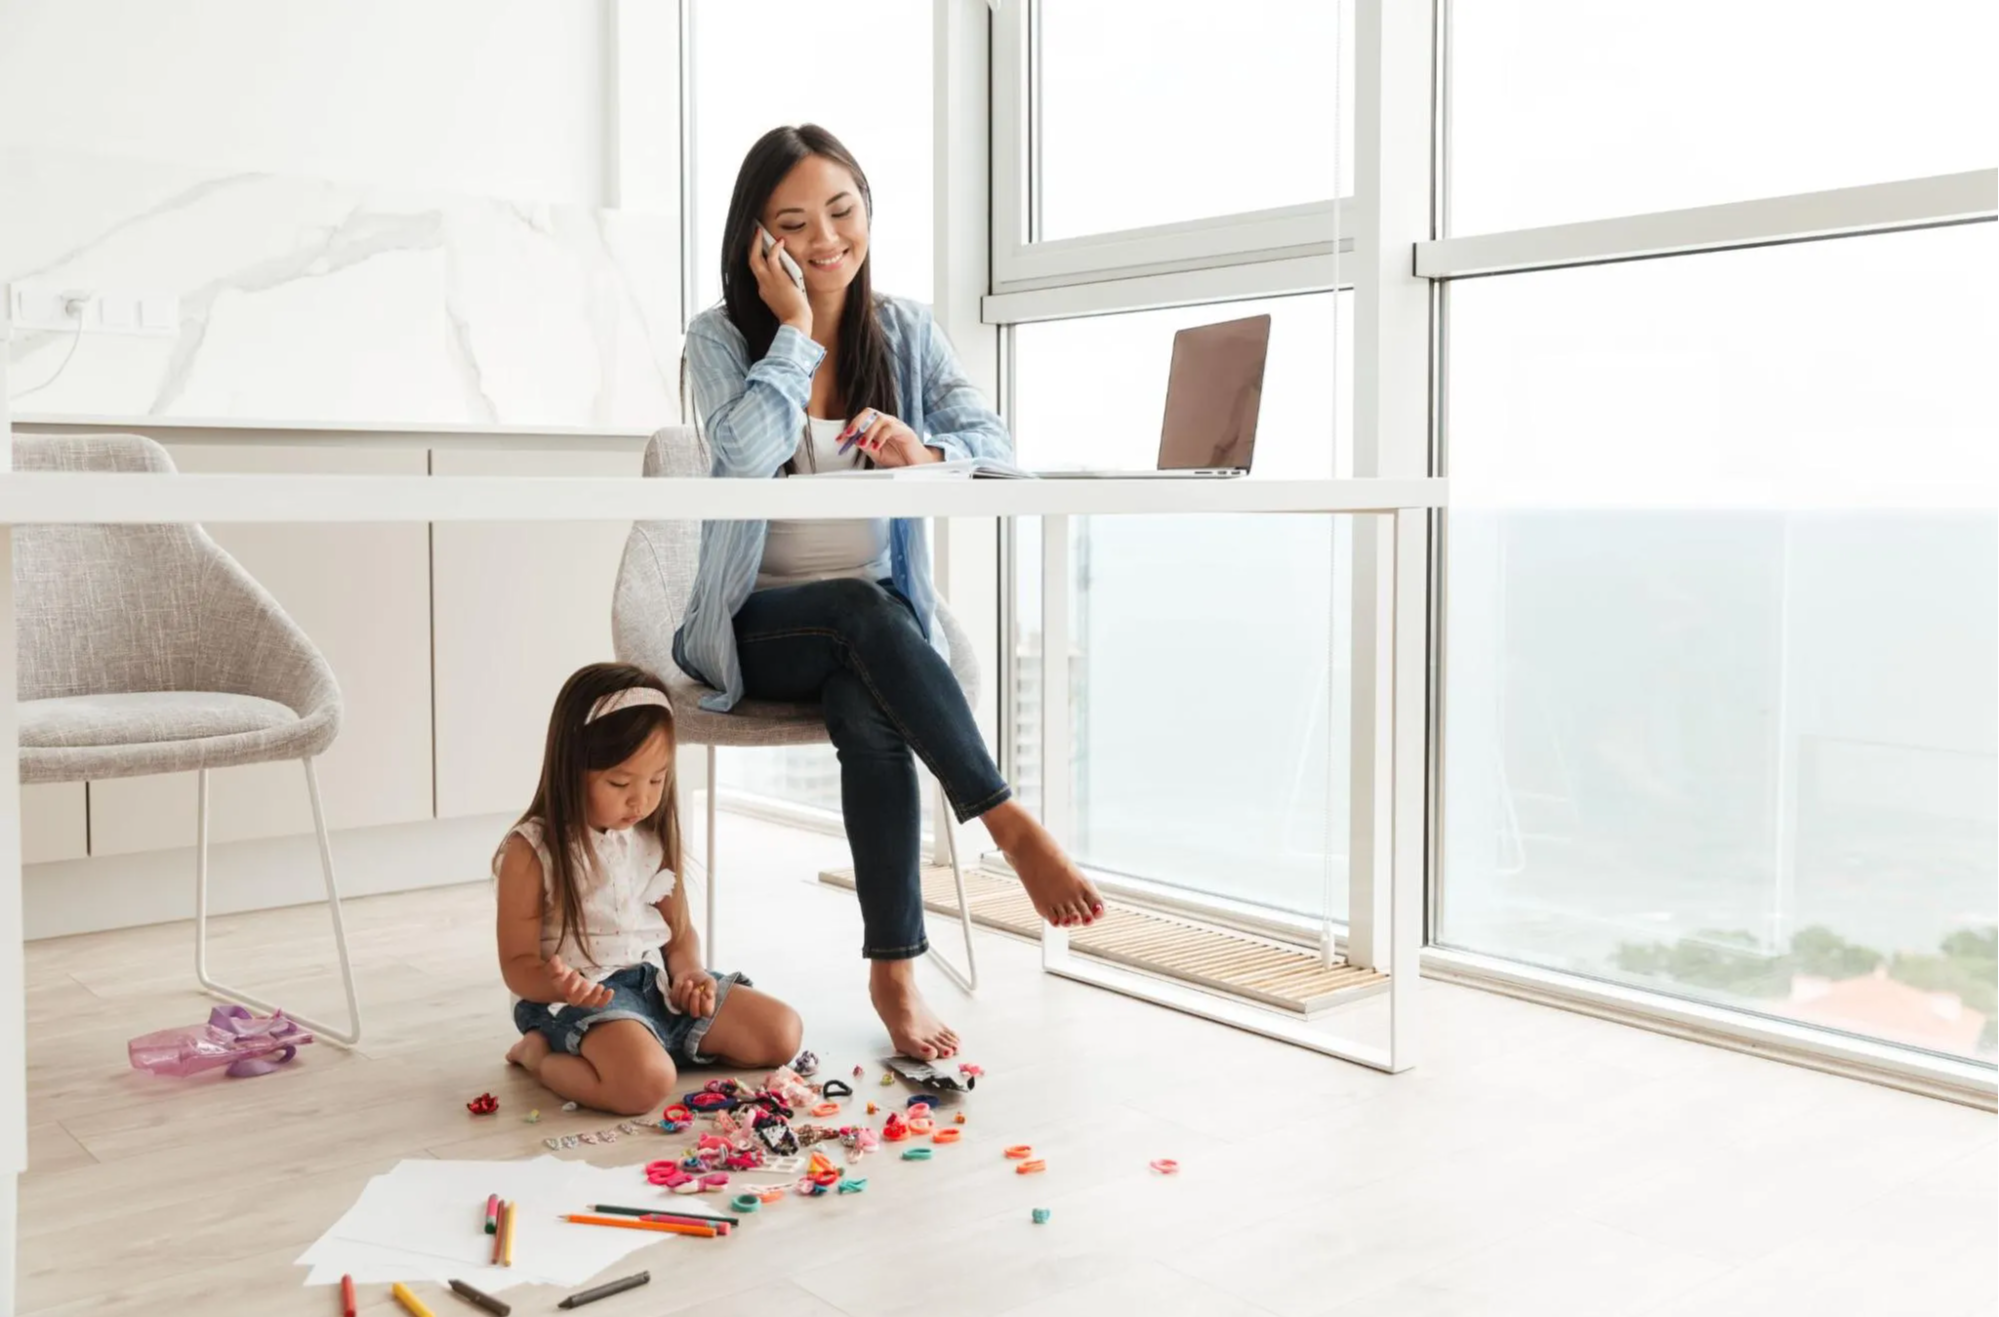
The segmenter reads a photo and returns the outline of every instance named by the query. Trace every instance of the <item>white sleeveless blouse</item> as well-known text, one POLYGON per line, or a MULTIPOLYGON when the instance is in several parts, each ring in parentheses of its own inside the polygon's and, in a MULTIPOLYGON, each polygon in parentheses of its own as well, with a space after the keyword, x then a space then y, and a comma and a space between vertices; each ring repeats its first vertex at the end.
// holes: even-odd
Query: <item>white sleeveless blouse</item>
MULTIPOLYGON (((664 850, 656 833, 640 829, 588 830, 595 865, 583 864, 584 856, 575 856, 583 927, 562 931, 562 904, 552 885, 554 871, 542 820, 530 819, 513 828, 508 836, 519 835, 532 846, 543 870, 543 900, 540 952, 544 960, 558 953, 568 966, 594 983, 635 964, 649 964, 658 971, 661 991, 667 990, 663 952, 671 932, 655 904, 673 894, 675 873, 663 867, 664 850)), ((497 879, 505 844, 492 862, 497 879)))

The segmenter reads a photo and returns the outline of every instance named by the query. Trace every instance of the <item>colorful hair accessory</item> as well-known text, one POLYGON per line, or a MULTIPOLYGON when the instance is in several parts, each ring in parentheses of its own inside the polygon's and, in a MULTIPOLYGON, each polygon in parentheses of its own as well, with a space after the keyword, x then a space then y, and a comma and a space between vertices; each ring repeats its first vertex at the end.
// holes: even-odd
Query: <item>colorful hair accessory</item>
POLYGON ((1180 1168, 1176 1160, 1168 1158, 1154 1159, 1149 1164, 1151 1170, 1164 1175, 1177 1174, 1180 1168))
POLYGON ((960 1112, 954 1115, 954 1123, 958 1125, 963 1125, 967 1123, 967 1117, 965 1113, 960 1112))
POLYGON ((728 1174, 720 1172, 713 1172, 701 1176, 699 1182, 701 1192, 710 1192, 724 1188, 729 1184, 730 1178, 728 1174))
POLYGON ((1051 1216, 1051 1210, 1046 1208, 1032 1208, 1031 1213, 1031 1220, 1033 1224, 1039 1225, 1048 1223, 1051 1216))
POLYGON ((960 1073, 972 1078, 984 1077, 984 1072, 981 1066, 969 1063, 964 1063, 959 1065, 958 1069, 960 1073))
POLYGON ((1041 1159, 1033 1159, 1020 1162, 1016 1167, 1016 1174, 1022 1175, 1038 1173, 1045 1171, 1046 1167, 1045 1161, 1041 1159))
POLYGON ((1014 1145, 1005 1148, 1003 1154, 1006 1158, 1018 1160, 1031 1157, 1033 1153, 1031 1145, 1014 1145))
POLYGON ((840 1097, 852 1097, 854 1093, 853 1087, 842 1080, 836 1078, 827 1080, 820 1087, 822 1097, 829 1099, 840 1097))
POLYGON ((675 1103, 667 1106, 662 1113, 662 1120, 684 1124, 690 1123, 693 1119, 693 1114, 690 1108, 682 1103, 675 1103))
POLYGON ((852 1075, 855 1078, 861 1078, 864 1074, 864 1067, 861 1065, 857 1065, 853 1068, 852 1075))
POLYGON ((918 1117, 907 1122, 907 1129, 912 1134, 919 1135, 927 1135, 933 1133, 935 1123, 926 1117, 918 1117))
POLYGON ((840 1111, 839 1104, 830 1101, 817 1104, 811 1110, 811 1114, 816 1117, 824 1118, 838 1115, 840 1111))
POLYGON ((658 1186, 671 1187, 687 1177, 687 1173, 676 1162, 669 1160, 659 1160, 647 1163, 644 1172, 649 1183, 658 1186))
POLYGON ((819 1059, 814 1052, 805 1049, 792 1062, 789 1068, 802 1078, 810 1078, 815 1074, 819 1066, 819 1059))
POLYGON ((749 1214, 759 1211, 763 1200, 756 1193, 742 1193, 734 1196, 731 1200, 731 1206, 734 1211, 743 1214, 749 1214))
POLYGON ((532 1109, 523 1117, 524 1123, 534 1124, 539 1123, 541 1116, 538 1109, 532 1109))
POLYGON ((466 1104, 467 1110, 473 1115, 487 1115, 495 1113, 498 1109, 499 1103, 497 1098, 491 1093, 484 1093, 466 1104))
POLYGON ((732 1110, 741 1104, 738 1098, 730 1094, 705 1090, 685 1095, 683 1104, 694 1112, 709 1113, 732 1110))
POLYGON ((838 1182, 837 1189, 838 1194, 850 1194, 864 1192, 868 1184, 868 1179, 864 1178, 843 1178, 838 1182))
POLYGON ((962 1131, 954 1127, 936 1130, 931 1137, 932 1144, 949 1144, 958 1142, 962 1136, 962 1131))
POLYGON ((908 1137, 909 1129, 899 1114, 891 1112, 880 1134, 880 1138, 886 1142, 899 1142, 908 1137))
POLYGON ((902 1159, 906 1161, 923 1161, 930 1160, 933 1154, 929 1147, 918 1146, 903 1150, 902 1159))
POLYGON ((779 1201, 787 1191, 789 1186, 783 1185, 767 1186, 755 1192, 760 1202, 767 1203, 773 1203, 779 1201))
POLYGON ((670 699, 664 691, 648 686, 641 685, 629 687, 603 696, 593 703, 584 720, 586 726, 604 717, 635 707, 654 706, 666 709, 670 718, 672 711, 670 699))

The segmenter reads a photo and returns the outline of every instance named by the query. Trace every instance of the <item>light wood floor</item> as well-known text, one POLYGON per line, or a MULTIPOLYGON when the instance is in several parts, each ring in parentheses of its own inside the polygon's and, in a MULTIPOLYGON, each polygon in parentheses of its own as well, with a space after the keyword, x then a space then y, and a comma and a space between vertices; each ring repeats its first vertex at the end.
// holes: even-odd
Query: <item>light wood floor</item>
MULTIPOLYGON (((1989 1115, 1448 985, 1424 985, 1424 1064, 1394 1079, 1040 974, 1031 946, 988 934, 981 941, 988 984, 969 1002, 934 975, 931 989, 989 1074, 970 1102, 966 1141, 926 1164, 871 1158, 867 1194, 778 1204, 728 1241, 667 1240, 635 1258, 655 1276, 648 1290, 590 1308, 593 1317, 1062 1314, 1699 1314, 1992 1314, 1995 1310, 1995 1119, 1989 1115), (1041 1177, 1012 1176, 998 1148, 1031 1141, 1050 1163, 1041 1177), (1180 1160, 1176 1179, 1147 1171, 1156 1156, 1180 1160)), ((331 1291, 304 1291, 292 1259, 349 1205, 367 1179, 404 1158, 537 1156, 543 1135, 609 1123, 573 1115, 500 1060, 512 1033, 493 963, 488 889, 473 885, 350 903, 369 1037, 356 1054, 317 1044, 285 1072, 251 1081, 154 1079, 126 1067, 127 1037, 204 1018, 210 1003, 193 991, 188 924, 33 943, 27 952, 31 1168, 21 1185, 20 1311, 54 1317, 335 1313, 331 1291), (474 1120, 461 1104, 487 1089, 502 1098, 498 1117, 474 1120)), ((852 897, 812 882, 842 851, 837 841, 726 818, 722 961, 801 1005, 810 1046, 843 1071, 884 1046, 866 1009, 852 897)), ((225 919, 214 955, 222 971, 309 1012, 338 1010, 322 911, 301 909, 225 919)), ((613 1165, 639 1159, 649 1141, 576 1151, 613 1165)), ((554 1291, 512 1290, 516 1313, 553 1312, 554 1291)), ((475 1311, 424 1287, 439 1314, 475 1311)), ((400 1311, 379 1287, 363 1311, 400 1311)))

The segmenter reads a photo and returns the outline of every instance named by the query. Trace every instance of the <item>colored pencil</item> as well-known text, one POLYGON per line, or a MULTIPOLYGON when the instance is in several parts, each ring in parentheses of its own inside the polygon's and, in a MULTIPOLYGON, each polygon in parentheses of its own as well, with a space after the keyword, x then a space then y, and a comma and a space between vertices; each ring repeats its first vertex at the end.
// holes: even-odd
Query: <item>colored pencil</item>
POLYGON ((505 1207, 503 1226, 504 1240, 502 1264, 507 1267, 512 1267, 517 1223, 517 1202, 509 1201, 505 1207))
POLYGON ((589 1209, 595 1214, 641 1217, 657 1216, 664 1218, 687 1220, 696 1224, 712 1223, 734 1225, 742 1224, 740 1219, 732 1216, 701 1214, 676 1211, 670 1208, 658 1207, 632 1207, 602 1204, 595 1204, 589 1209))
POLYGON ((646 1221, 613 1216, 606 1217, 577 1214, 569 1214, 559 1218, 571 1223, 653 1231, 660 1233, 681 1234, 700 1237, 714 1237, 719 1233, 715 1227, 690 1225, 667 1221, 646 1221))
POLYGON ((499 1199, 497 1194, 490 1194, 486 1203, 484 1223, 484 1229, 487 1234, 496 1234, 498 1226, 498 1215, 499 1199))
POLYGON ((448 1281, 449 1287, 461 1297, 473 1304, 498 1317, 510 1317, 511 1307, 502 1301, 477 1289, 463 1281, 454 1279, 448 1281))
POLYGON ((401 1282, 395 1282, 392 1286, 392 1293, 412 1317, 435 1317, 434 1312, 401 1282))
POLYGON ((496 1212, 496 1223, 492 1241, 492 1249, 490 1263, 495 1266, 501 1265, 504 1242, 504 1202, 496 1212))
POLYGON ((643 1271, 570 1296, 558 1302, 558 1307, 565 1310, 579 1307, 648 1284, 650 1280, 649 1272, 643 1271))

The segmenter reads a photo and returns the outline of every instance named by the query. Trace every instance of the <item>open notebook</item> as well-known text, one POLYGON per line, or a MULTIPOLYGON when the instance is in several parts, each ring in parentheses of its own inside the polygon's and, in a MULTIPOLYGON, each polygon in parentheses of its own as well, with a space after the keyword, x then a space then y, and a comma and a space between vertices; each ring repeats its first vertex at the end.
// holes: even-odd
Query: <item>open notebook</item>
POLYGON ((979 478, 984 479, 1034 479, 1036 474, 994 459, 971 458, 959 459, 908 467, 863 469, 859 468, 817 473, 807 478, 847 479, 852 478, 947 479, 979 478))

